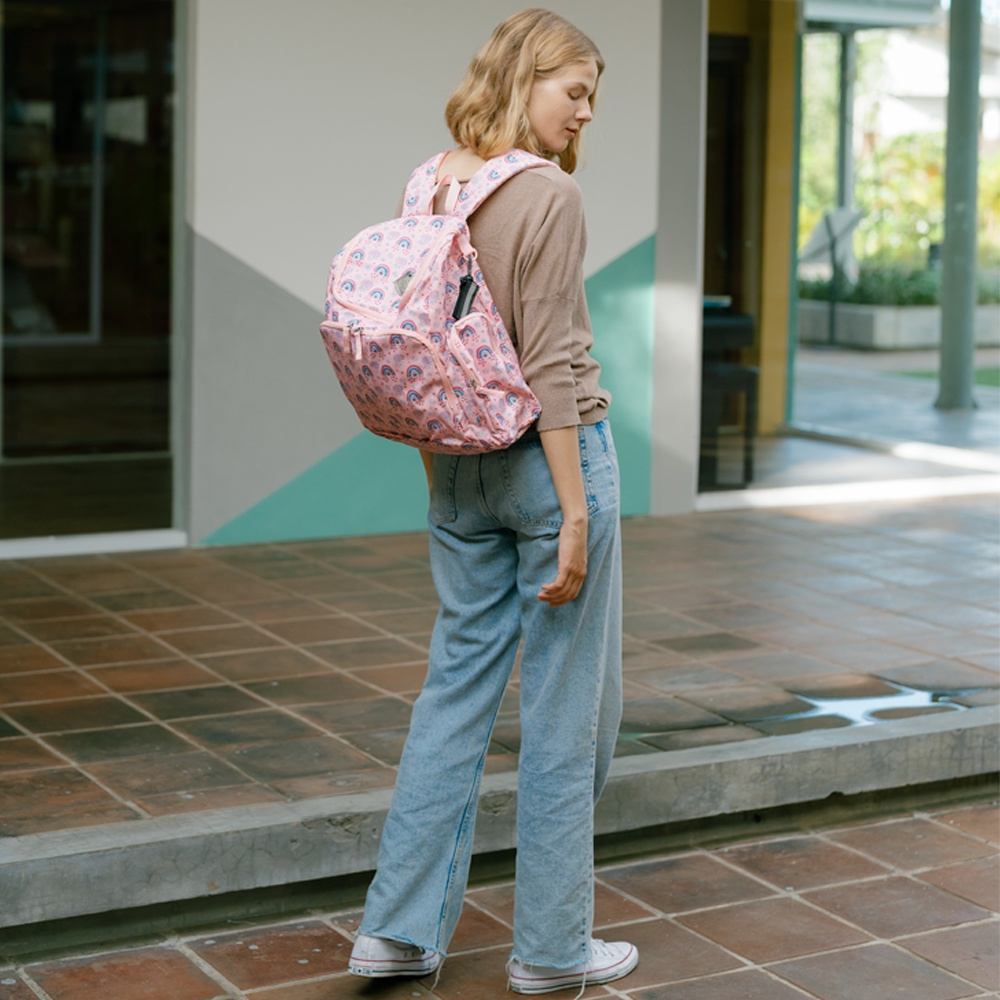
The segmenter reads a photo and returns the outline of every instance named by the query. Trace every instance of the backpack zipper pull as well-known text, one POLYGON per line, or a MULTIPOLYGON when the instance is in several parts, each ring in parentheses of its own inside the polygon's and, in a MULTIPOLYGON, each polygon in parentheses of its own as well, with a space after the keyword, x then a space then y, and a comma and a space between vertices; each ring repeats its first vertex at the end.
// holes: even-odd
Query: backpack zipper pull
POLYGON ((452 316, 456 321, 461 319, 468 315, 472 308, 479 287, 472 275, 472 255, 467 257, 467 273, 460 279, 458 294, 452 316))
POLYGON ((359 320, 350 320, 347 329, 350 339, 353 342, 354 354, 355 359, 360 361, 363 355, 362 340, 363 327, 359 320))

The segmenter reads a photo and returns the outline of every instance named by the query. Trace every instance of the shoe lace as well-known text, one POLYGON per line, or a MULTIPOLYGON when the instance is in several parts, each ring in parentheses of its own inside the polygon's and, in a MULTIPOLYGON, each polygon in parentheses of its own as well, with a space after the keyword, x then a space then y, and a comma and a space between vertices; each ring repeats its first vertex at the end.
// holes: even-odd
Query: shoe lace
MULTIPOLYGON (((596 958, 601 959, 613 958, 616 954, 613 948, 601 939, 591 938, 591 961, 596 958)), ((580 1000, 587 988, 587 970, 585 967, 582 977, 580 990, 573 1000, 580 1000)), ((506 964, 506 969, 508 977, 506 992, 510 992, 510 976, 514 962, 511 958, 506 964)))
POLYGON ((614 949, 603 940, 594 938, 591 942, 591 958, 612 958, 615 954, 614 949))
MULTIPOLYGON (((595 959, 604 959, 612 957, 614 953, 613 949, 602 939, 591 938, 591 962, 595 959)), ((587 988, 587 968, 585 967, 582 977, 580 990, 573 1000, 580 1000, 587 988)))
POLYGON ((437 988, 443 969, 445 961, 444 957, 442 957, 438 965, 436 972, 435 977, 431 986, 431 992, 433 993, 437 988))

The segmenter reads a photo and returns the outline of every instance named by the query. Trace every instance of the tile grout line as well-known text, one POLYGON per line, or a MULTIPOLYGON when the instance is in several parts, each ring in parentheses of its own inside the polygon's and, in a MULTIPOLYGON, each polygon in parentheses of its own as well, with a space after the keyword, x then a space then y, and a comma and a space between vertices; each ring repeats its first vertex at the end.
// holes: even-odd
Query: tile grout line
MULTIPOLYGON (((935 865, 923 867, 907 868, 882 858, 859 847, 836 839, 837 836, 858 828, 858 824, 841 825, 816 833, 831 844, 859 855, 867 860, 889 867, 892 872, 902 875, 919 873, 983 858, 988 855, 980 855, 949 862, 945 865, 935 865)), ((916 810, 908 816, 883 818, 863 823, 867 827, 885 827, 897 825, 919 819, 958 837, 993 848, 998 847, 991 842, 943 824, 935 823, 932 814, 916 810)), ((947 811, 961 811, 961 807, 947 811)))
MULTIPOLYGON (((654 907, 652 908, 659 917, 722 950, 734 958, 760 971, 769 972, 771 967, 786 962, 795 961, 817 955, 833 954, 881 945, 888 946, 921 962, 925 962, 961 980, 978 989, 979 985, 955 972, 908 950, 900 942, 909 939, 962 927, 986 925, 999 922, 996 914, 990 914, 987 908, 981 907, 989 916, 974 920, 888 937, 883 937, 856 924, 801 897, 799 891, 777 890, 769 898, 793 898, 828 918, 849 927, 868 939, 853 944, 823 949, 763 963, 755 962, 708 936, 684 924, 677 918, 692 913, 707 913, 757 901, 753 900, 742 900, 699 909, 679 911, 674 915, 654 907)), ((890 868, 886 875, 860 879, 853 879, 820 887, 812 887, 809 891, 883 880, 890 877, 902 877, 919 884, 919 880, 896 868, 890 868)), ((750 877, 759 882, 766 888, 773 889, 771 884, 727 861, 725 865, 738 874, 750 877)), ((651 906, 622 889, 605 883, 606 886, 633 903, 638 903, 646 907, 651 906)), ((714 857, 714 851, 698 850, 677 855, 665 855, 671 859, 697 856, 714 857)), ((845 846, 836 841, 829 842, 840 848, 845 846)), ((877 860, 856 851, 867 860, 877 860)), ((627 922, 613 926, 627 926, 627 922)), ((779 976, 781 983, 788 982, 779 976)), ((970 902, 959 896, 962 901, 970 902)), ((655 861, 655 856, 648 859, 655 861)), ((745 969, 731 971, 745 971, 745 969)))
POLYGON ((43 990, 41 986, 35 982, 24 966, 16 966, 15 971, 20 977, 23 983, 42 1000, 53 1000, 47 992, 43 990))
MULTIPOLYGON (((682 856, 693 856, 695 855, 712 856, 712 852, 701 850, 695 850, 697 851, 683 852, 682 856)), ((757 969, 768 974, 768 967, 755 964, 753 964, 749 966, 744 965, 744 972, 747 967, 757 969)), ((610 891, 612 891, 622 896, 627 898, 629 895, 622 890, 612 887, 608 887, 610 891)), ((610 926, 626 926, 630 923, 639 923, 644 921, 635 920, 637 921, 627 921, 627 922, 610 926)), ((947 974, 955 976, 960 979, 965 980, 965 977, 959 976, 947 969, 943 969, 947 974)), ((871 944, 880 943, 889 943, 890 945, 895 942, 891 940, 885 942, 878 938, 875 942, 870 942, 871 944)), ((323 922, 328 924, 333 918, 332 915, 325 918, 321 918, 323 922)), ((777 961, 793 961, 800 957, 809 957, 807 956, 797 956, 790 959, 782 959, 777 961)), ((838 951, 850 950, 850 947, 858 947, 856 946, 849 946, 848 948, 836 949, 832 949, 832 951, 838 951)), ((648 905, 639 901, 643 909, 649 909, 648 905)), ((977 984, 969 982, 977 991, 980 987, 977 984)), ((975 924, 981 924, 988 923, 991 921, 976 921, 975 924)), ((742 962, 748 961, 742 957, 737 955, 736 957, 742 962)), ((907 952, 905 948, 896 950, 901 950, 913 957, 912 953, 907 952)), ((727 862, 727 867, 734 868, 732 862, 727 862)), ((845 846, 835 842, 834 843, 839 847, 843 848, 845 846)), ((693 933, 690 928, 683 928, 690 933, 693 933)), ((925 959, 921 959, 917 956, 918 960, 923 961, 930 961, 925 959)), ((656 913, 662 913, 663 911, 656 910, 653 908, 656 913)), ((720 947, 716 942, 712 942, 716 947, 720 947)), ((867 824, 870 826, 881 825, 879 824, 867 824)), ((294 924, 295 920, 287 921, 285 923, 290 922, 294 924)), ((676 855, 670 854, 665 856, 673 857, 676 855)), ((741 871, 740 874, 745 875, 748 873, 741 871)), ((949 928, 940 928, 937 930, 946 930, 949 928)), ((931 933, 934 931, 928 931, 926 932, 919 932, 922 933, 931 933)), ((809 953, 812 954, 822 954, 826 952, 821 952, 819 953, 809 953)), ((929 963, 938 967, 936 963, 929 963)), ((280 923, 275 926, 280 926, 283 924, 280 923)), ((785 983, 786 981, 782 979, 781 982, 785 983)), ((958 926, 967 926, 965 925, 955 925, 958 926)), ((862 880, 853 880, 857 882, 862 880)), ((696 977, 700 979, 705 977, 696 977)), ((750 841, 755 843, 758 841, 750 841)), ((478 909, 482 909, 481 907, 477 907, 478 909)), ((338 928, 338 933, 341 933, 338 928)), ((740 970, 732 970, 735 971, 742 971, 740 970)), ((788 984, 793 986, 795 984, 788 984)), ((710 937, 708 940, 711 941, 710 937)))
MULTIPOLYGON (((253 573, 249 570, 211 555, 210 559, 217 567, 242 573, 246 576, 251 578, 256 582, 265 584, 276 588, 281 587, 281 589, 293 593, 297 599, 311 599, 306 597, 301 592, 296 591, 289 587, 283 587, 280 582, 268 577, 253 573)), ((333 566, 334 570, 339 574, 350 575, 369 582, 372 586, 376 586, 382 589, 387 589, 384 584, 375 581, 368 575, 362 571, 346 569, 341 567, 333 566)), ((836 532, 829 532, 824 536, 823 545, 829 547, 837 544, 837 539, 848 533, 847 528, 842 531, 836 532)), ((151 570, 143 570, 129 565, 128 561, 122 560, 118 561, 110 560, 106 560, 109 566, 124 566, 137 573, 151 573, 151 570)), ((761 519, 757 521, 758 529, 761 525, 774 535, 776 534, 784 538, 786 534, 778 529, 772 529, 769 519, 761 519)), ((327 567, 332 564, 322 562, 318 557, 314 557, 300 552, 296 556, 327 567)), ((168 586, 175 590, 179 589, 167 581, 158 577, 153 577, 160 586, 168 586)), ((218 607, 222 607, 217 605, 209 605, 203 599, 195 598, 201 606, 218 607)), ((855 549, 845 546, 839 546, 849 553, 855 549)), ((274 706, 280 711, 286 711, 285 706, 274 706)), ((886 531, 885 534, 892 538, 895 533, 886 531)), ((165 721, 156 719, 162 725, 169 726, 165 721)), ((414 566, 414 576, 418 571, 420 567, 414 566)), ((80 599, 81 595, 74 592, 75 596, 80 599)), ((356 678, 360 683, 365 683, 362 679, 356 678)), ((755 544, 757 548, 761 547, 759 542, 755 544)), ((279 546, 273 546, 272 548, 279 550, 279 546)), ((400 593, 406 593, 401 588, 400 593)), ((377 552, 377 547, 372 550, 377 552)), ((349 676, 350 672, 344 671, 349 676)), ((324 664, 324 666, 330 666, 330 664, 324 664)), ((395 694, 392 692, 386 692, 390 694, 395 694)), ((251 623, 256 627, 256 623, 251 623)), ((235 686, 240 687, 237 683, 235 686)), ((381 691, 382 689, 375 688, 381 691)), ((197 661, 201 665, 200 661, 197 661)))
POLYGON ((960 808, 951 809, 946 812, 934 812, 918 811, 913 814, 924 819, 938 827, 950 833, 956 833, 977 842, 987 845, 996 851, 1000 850, 1000 836, 996 842, 988 839, 942 822, 940 817, 952 812, 964 811, 960 808))
POLYGON ((171 946, 177 953, 183 955, 193 965, 225 989, 225 1000, 247 1000, 247 994, 229 980, 218 970, 194 951, 189 945, 187 939, 173 938, 171 946))
MULTIPOLYGON (((160 725, 192 745, 195 750, 208 753, 226 765, 234 767, 254 784, 266 787, 271 787, 267 782, 259 781, 249 774, 242 772, 237 765, 206 747, 191 741, 183 732, 179 732, 168 724, 171 720, 158 718, 143 708, 141 704, 134 702, 121 693, 108 688, 105 684, 89 674, 87 667, 70 662, 69 666, 78 673, 92 681, 100 683, 111 696, 140 711, 155 723, 160 725)), ((398 693, 386 690, 368 682, 365 678, 354 677, 350 672, 338 667, 334 664, 323 660, 299 646, 286 640, 281 636, 271 632, 257 622, 248 622, 253 628, 258 628, 270 637, 276 639, 282 647, 295 649, 308 655, 327 670, 333 671, 367 687, 381 695, 394 697, 400 700, 405 701, 398 693)), ((262 708, 271 708, 285 713, 288 706, 283 706, 264 699, 238 682, 234 682, 227 678, 223 677, 202 661, 197 660, 177 647, 173 647, 181 659, 207 669, 221 679, 226 686, 231 686, 246 693, 261 702, 262 708)), ((220 609, 220 604, 210 604, 196 595, 177 586, 162 578, 145 571, 135 569, 135 567, 129 566, 130 570, 145 576, 156 586, 172 590, 195 601, 197 606, 220 609)), ((317 726, 313 721, 295 713, 294 717, 316 729, 319 734, 334 740, 348 750, 361 753, 379 767, 387 767, 387 762, 383 761, 351 743, 343 739, 337 734, 331 733, 317 726)), ((124 618, 120 611, 113 611, 102 608, 102 613, 126 626, 134 634, 143 635, 158 642, 157 633, 151 633, 147 630, 135 625, 124 618)), ((51 577, 39 574, 47 584, 57 587, 65 593, 75 597, 81 596, 78 592, 69 588, 67 584, 51 577)), ((376 626, 377 631, 387 638, 393 638, 419 649, 414 643, 402 637, 376 626)), ((367 623, 353 615, 342 612, 337 608, 337 617, 345 617, 370 627, 367 623)), ((250 573, 223 563, 228 568, 240 572, 256 582, 260 582, 261 578, 250 573)), ((91 780, 97 780, 91 774, 75 762, 71 762, 91 780)), ((129 801, 122 803, 130 808, 137 809, 142 808, 129 801)), ((68 659, 50 648, 49 652, 64 660, 68 659)), ((279 589, 293 593, 295 597, 301 599, 301 595, 283 587, 279 589)), ((115 798, 121 799, 102 784, 101 787, 115 798)), ((30 733, 31 737, 38 740, 38 734, 30 733)), ((137 662, 154 663, 159 661, 148 660, 137 662)), ((95 605, 95 601, 90 600, 88 595, 88 603, 95 605)), ((277 793, 287 800, 289 796, 277 793)), ((247 622, 244 617, 240 616, 242 621, 247 622)), ((239 652, 249 652, 243 649, 239 652)), ((109 560, 113 566, 114 561, 109 560)), ((267 581, 269 585, 273 582, 267 581)), ((87 666, 96 666, 92 664, 87 666)))
MULTIPOLYGON (((301 652, 321 666, 328 670, 338 673, 383 695, 395 696, 396 692, 391 692, 370 683, 364 678, 358 678, 353 676, 350 671, 345 670, 336 664, 326 660, 309 651, 308 647, 303 648, 302 644, 294 643, 278 634, 269 630, 266 623, 252 621, 234 611, 243 622, 263 632, 271 638, 276 639, 282 647, 289 648, 301 652)), ((228 569, 241 573, 256 583, 263 583, 268 586, 272 586, 286 592, 289 596, 299 600, 303 599, 303 595, 290 587, 284 586, 279 582, 272 579, 261 577, 237 566, 233 566, 223 560, 216 560, 228 569)), ((377 629, 384 638, 394 638, 421 651, 421 655, 414 663, 425 657, 426 651, 400 636, 382 629, 377 629)), ((336 610, 336 617, 343 617, 369 627, 367 622, 350 613, 342 611, 321 601, 319 602, 331 610, 336 610)), ((319 568, 326 572, 330 571, 330 566, 320 561, 299 555, 298 558, 305 558, 317 563, 319 568)), ((203 603, 196 595, 173 585, 169 585, 175 590, 203 603)), ((363 582, 370 579, 365 573, 349 573, 363 582)), ((207 606, 219 608, 223 606, 227 609, 226 613, 230 613, 232 605, 221 605, 214 603, 207 606)), ((223 680, 228 684, 233 684, 243 690, 243 685, 225 678, 223 680)), ((194 660, 197 664, 212 669, 201 660, 194 660)), ((384 589, 388 592, 394 592, 391 588, 386 588, 382 585, 378 584, 379 589, 384 589)), ((339 572, 346 572, 335 567, 331 567, 339 572)), ((405 591, 394 591, 405 596, 405 591)), ((240 650, 239 652, 250 652, 253 650, 240 650)), ((264 647, 259 651, 265 651, 268 647, 264 647)), ((291 620, 308 620, 307 618, 291 620)), ((358 640, 341 640, 345 642, 358 640)), ((169 581, 160 581, 164 583, 169 583, 169 581)), ((330 734, 335 738, 337 734, 330 734)), ((317 617, 326 617, 319 614, 317 617)), ((274 706, 280 709, 283 706, 274 706)), ((201 654, 204 656, 212 654, 201 654)), ((385 763, 379 761, 380 765, 385 763)))

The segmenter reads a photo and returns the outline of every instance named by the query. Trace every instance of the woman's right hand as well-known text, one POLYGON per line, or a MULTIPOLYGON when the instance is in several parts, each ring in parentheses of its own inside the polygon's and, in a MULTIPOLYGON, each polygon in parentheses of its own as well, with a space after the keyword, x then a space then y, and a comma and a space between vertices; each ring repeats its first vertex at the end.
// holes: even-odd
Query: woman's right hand
POLYGON ((578 430, 576 426, 540 431, 540 439, 560 505, 563 521, 559 536, 557 574, 555 579, 539 588, 538 599, 554 607, 570 602, 578 596, 586 576, 588 523, 586 502, 580 458, 578 430))
POLYGON ((557 577, 553 582, 542 585, 538 594, 538 598, 552 607, 556 607, 570 602, 578 596, 585 580, 587 571, 587 537, 588 523, 585 515, 582 520, 564 521, 559 533, 557 577))

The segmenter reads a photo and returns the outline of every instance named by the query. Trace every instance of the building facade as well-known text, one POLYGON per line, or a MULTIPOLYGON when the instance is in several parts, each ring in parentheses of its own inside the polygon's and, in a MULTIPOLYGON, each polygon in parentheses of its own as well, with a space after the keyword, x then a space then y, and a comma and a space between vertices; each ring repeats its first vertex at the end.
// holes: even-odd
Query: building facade
MULTIPOLYGON (((495 22, 524 5, 507 1, 463 7, 427 0, 418 9, 391 1, 295 0, 249 6, 239 0, 132 0, 3 2, 5 131, 2 440, 0 471, 0 555, 176 545, 234 544, 419 529, 424 525, 426 488, 417 454, 364 432, 336 384, 318 334, 327 268, 335 249, 360 227, 391 214, 410 168, 451 142, 443 122, 443 104, 495 22)), ((759 430, 768 434, 785 420, 794 234, 796 63, 801 11, 796 0, 623 0, 565 0, 550 4, 595 38, 608 64, 578 173, 588 211, 587 294, 623 469, 623 510, 627 516, 691 511, 698 495, 704 295, 721 297, 752 319, 752 335, 735 357, 759 369, 759 430)))

